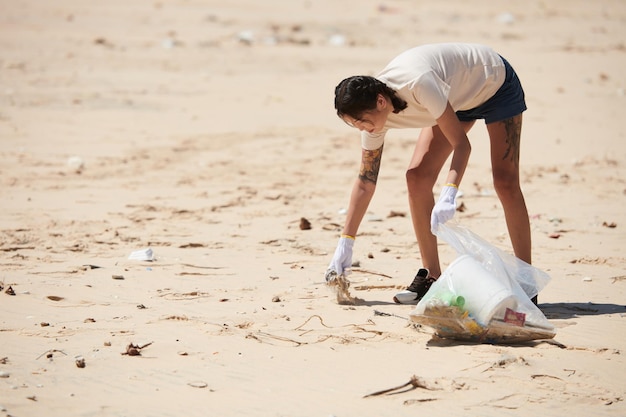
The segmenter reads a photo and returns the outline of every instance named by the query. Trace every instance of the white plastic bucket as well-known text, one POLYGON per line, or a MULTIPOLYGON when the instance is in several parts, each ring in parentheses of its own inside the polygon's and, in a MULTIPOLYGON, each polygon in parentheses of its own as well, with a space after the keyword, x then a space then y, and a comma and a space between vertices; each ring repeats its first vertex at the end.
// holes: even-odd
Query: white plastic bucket
POLYGON ((482 325, 487 325, 495 317, 502 319, 507 307, 516 310, 517 303, 507 279, 501 280, 491 274, 475 259, 468 255, 462 255, 450 264, 443 274, 448 277, 451 288, 457 296, 461 296, 465 298, 464 308, 482 325))

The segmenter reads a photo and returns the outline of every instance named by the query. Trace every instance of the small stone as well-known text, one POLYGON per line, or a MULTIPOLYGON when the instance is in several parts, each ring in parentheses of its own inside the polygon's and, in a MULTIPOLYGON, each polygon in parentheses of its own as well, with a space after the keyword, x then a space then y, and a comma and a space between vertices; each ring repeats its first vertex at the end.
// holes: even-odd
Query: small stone
POLYGON ((0 371, 0 378, 6 378, 10 377, 10 373, 9 373, 5 371, 0 371))
POLYGON ((299 226, 300 230, 309 230, 311 229, 311 225, 310 221, 303 217, 300 220, 300 224, 299 226))

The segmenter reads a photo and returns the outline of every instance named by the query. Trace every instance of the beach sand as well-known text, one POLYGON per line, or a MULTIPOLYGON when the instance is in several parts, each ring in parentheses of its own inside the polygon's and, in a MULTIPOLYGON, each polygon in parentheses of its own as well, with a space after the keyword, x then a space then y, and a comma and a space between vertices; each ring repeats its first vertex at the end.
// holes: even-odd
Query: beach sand
MULTIPOLYGON (((626 105, 626 3, 617 0, 500 2, 314 1, 129 1, 87 2, 75 0, 9 2, 0 0, 0 283, 0 414, 10 416, 451 416, 625 416, 625 358, 626 129, 621 114, 626 105), (436 338, 428 328, 413 326, 408 319, 414 306, 393 304, 392 296, 408 284, 421 264, 409 216, 404 174, 419 131, 390 131, 387 140, 377 191, 357 238, 353 257, 361 263, 350 276, 351 294, 365 301, 357 306, 338 305, 323 277, 342 228, 349 193, 360 163, 359 134, 336 118, 333 107, 333 87, 348 75, 377 73, 394 55, 417 44, 449 41, 488 43, 511 62, 523 82, 529 109, 524 115, 521 160, 523 186, 531 218, 534 264, 553 278, 539 296, 539 307, 558 332, 552 342, 538 341, 515 345, 474 344, 436 338), (409 382, 414 375, 424 386, 391 395, 364 396, 409 382), (131 252, 153 249, 153 261, 129 260, 131 252)), ((479 122, 470 133, 473 151, 461 189, 466 210, 455 215, 459 223, 503 250, 511 252, 503 214, 492 187, 486 129, 479 122)), ((439 244, 444 267, 456 258, 452 248, 439 244)))

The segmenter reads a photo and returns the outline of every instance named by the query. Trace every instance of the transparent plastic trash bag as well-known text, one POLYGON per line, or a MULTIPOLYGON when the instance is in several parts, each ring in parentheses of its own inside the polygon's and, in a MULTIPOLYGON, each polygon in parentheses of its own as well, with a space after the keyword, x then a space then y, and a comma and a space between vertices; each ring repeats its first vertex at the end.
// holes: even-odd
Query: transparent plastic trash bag
POLYGON ((439 337, 490 343, 520 342, 538 339, 549 339, 555 336, 555 329, 531 299, 546 286, 550 279, 549 275, 535 267, 493 246, 469 230, 458 225, 450 222, 439 226, 437 237, 454 248, 458 256, 446 269, 416 306, 410 317, 413 322, 431 327, 439 337))

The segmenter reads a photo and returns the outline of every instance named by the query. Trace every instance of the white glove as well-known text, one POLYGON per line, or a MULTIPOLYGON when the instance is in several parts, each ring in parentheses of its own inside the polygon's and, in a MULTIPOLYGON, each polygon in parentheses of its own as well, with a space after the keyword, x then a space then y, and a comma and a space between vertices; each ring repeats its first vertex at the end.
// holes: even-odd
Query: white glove
POLYGON ((440 197, 433 209, 431 216, 431 231, 434 235, 437 232, 439 225, 444 223, 453 218, 456 210, 456 196, 458 189, 454 186, 447 185, 442 189, 440 197))
POLYGON ((352 250, 354 243, 354 239, 346 237, 341 237, 339 241, 332 260, 329 265, 325 277, 328 282, 332 279, 333 275, 331 271, 335 272, 336 276, 344 275, 345 276, 349 274, 352 263, 352 250))

